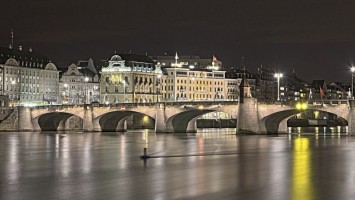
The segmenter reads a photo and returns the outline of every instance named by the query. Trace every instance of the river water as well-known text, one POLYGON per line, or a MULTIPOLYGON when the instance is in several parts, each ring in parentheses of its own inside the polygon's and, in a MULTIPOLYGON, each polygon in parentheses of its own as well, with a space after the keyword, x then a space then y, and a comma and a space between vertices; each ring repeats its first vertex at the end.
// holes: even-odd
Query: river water
POLYGON ((52 199, 88 199, 153 199, 157 200, 172 199, 282 199, 304 200, 319 199, 355 199, 355 139, 345 134, 288 134, 277 136, 255 135, 235 135, 235 129, 207 129, 194 134, 158 134, 144 130, 122 134, 112 133, 16 133, 0 133, 0 199, 52 199), (144 161, 139 158, 143 153, 143 148, 147 148, 151 158, 144 161))

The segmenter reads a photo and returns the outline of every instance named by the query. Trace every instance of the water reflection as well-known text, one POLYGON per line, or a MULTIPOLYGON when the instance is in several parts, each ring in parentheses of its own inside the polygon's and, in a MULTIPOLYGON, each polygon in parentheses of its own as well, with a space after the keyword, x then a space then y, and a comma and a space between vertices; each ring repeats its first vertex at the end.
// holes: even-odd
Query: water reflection
POLYGON ((308 200, 314 199, 314 186, 312 180, 312 176, 311 156, 309 138, 302 138, 298 137, 293 140, 293 157, 292 180, 292 200, 308 200))
POLYGON ((352 168, 355 164, 355 146, 350 137, 345 136, 316 134, 303 136, 292 134, 275 137, 264 136, 234 135, 227 131, 200 131, 194 134, 157 134, 145 130, 123 133, 111 133, 107 134, 93 133, 47 134, 31 133, 0 133, 0 156, 3 161, 0 167, 0 199, 165 199, 294 199, 351 199, 355 193, 351 186, 355 177, 352 168), (138 158, 143 152, 143 148, 148 148, 148 153, 157 157, 149 159, 145 163, 138 158))
POLYGON ((288 127, 288 133, 305 134, 334 134, 347 135, 348 133, 348 126, 343 126, 327 127, 323 126, 325 127, 288 127))

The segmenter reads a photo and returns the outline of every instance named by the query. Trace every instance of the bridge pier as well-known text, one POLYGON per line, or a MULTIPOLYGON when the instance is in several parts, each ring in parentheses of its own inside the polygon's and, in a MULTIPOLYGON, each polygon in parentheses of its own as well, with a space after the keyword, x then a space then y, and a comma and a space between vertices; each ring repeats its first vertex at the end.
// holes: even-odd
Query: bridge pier
POLYGON ((32 119, 31 108, 22 106, 18 106, 18 127, 19 131, 33 131, 32 119))
POLYGON ((239 104, 239 108, 237 124, 237 133, 257 133, 259 130, 258 108, 257 100, 258 99, 250 97, 248 98, 244 98, 244 102, 239 104))
POLYGON ((350 111, 349 113, 348 130, 348 134, 350 135, 354 135, 355 133, 355 100, 349 100, 348 102, 350 111))
POLYGON ((127 130, 127 118, 131 117, 129 116, 128 116, 124 118, 119 121, 117 125, 116 132, 126 132, 127 130))
POLYGON ((70 126, 68 124, 69 120, 61 120, 58 125, 57 130, 58 131, 66 131, 66 128, 70 126))
POLYGON ((196 122, 197 118, 195 118, 191 120, 188 124, 186 129, 186 133, 196 133, 197 131, 197 126, 196 122))
POLYGON ((156 133, 160 133, 167 132, 166 116, 165 109, 165 104, 163 103, 158 102, 156 108, 155 126, 155 131, 156 133))
POLYGON ((83 131, 92 131, 94 130, 93 121, 93 109, 91 105, 84 105, 84 106, 83 110, 84 109, 83 126, 83 131))

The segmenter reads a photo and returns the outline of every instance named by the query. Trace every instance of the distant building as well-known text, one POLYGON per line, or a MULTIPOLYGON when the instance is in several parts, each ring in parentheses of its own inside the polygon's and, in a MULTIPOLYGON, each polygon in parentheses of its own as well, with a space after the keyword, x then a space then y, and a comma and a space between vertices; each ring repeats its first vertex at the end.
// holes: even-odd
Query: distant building
POLYGON ((77 65, 71 64, 66 71, 65 70, 60 79, 59 86, 59 90, 61 93, 60 97, 62 104, 81 104, 94 102, 99 100, 99 79, 98 74, 94 66, 93 61, 94 60, 90 59, 87 61, 79 61, 77 65))
POLYGON ((186 67, 193 66, 198 69, 205 68, 208 66, 212 66, 213 65, 217 66, 222 67, 222 61, 218 60, 216 56, 211 56, 211 58, 202 58, 199 56, 192 56, 180 55, 179 56, 177 52, 172 52, 168 53, 165 53, 165 55, 157 56, 150 56, 156 63, 160 63, 161 67, 175 67, 173 66, 180 67, 186 67))
POLYGON ((21 46, 17 49, 0 47, 0 90, 1 94, 9 96, 11 103, 17 105, 25 105, 48 104, 58 103, 58 92, 59 72, 56 67, 47 57, 40 53, 34 52, 31 48, 25 51, 21 46))
POLYGON ((295 101, 310 100, 314 98, 314 94, 312 90, 311 84, 301 79, 294 73, 290 74, 285 74, 282 79, 282 85, 280 85, 281 95, 282 93, 283 100, 288 101, 294 100, 295 101))
POLYGON ((155 61, 162 65, 163 74, 160 90, 164 101, 213 101, 238 100, 238 91, 237 87, 238 83, 237 79, 226 77, 226 71, 222 70, 222 62, 218 60, 214 55, 211 59, 202 59, 198 56, 179 56, 176 52, 174 56, 162 56, 154 57, 155 61))
POLYGON ((235 99, 235 96, 237 100, 239 97, 239 86, 242 81, 243 77, 245 77, 250 87, 252 97, 256 97, 256 78, 255 74, 245 70, 245 66, 240 66, 242 67, 232 67, 226 70, 226 80, 228 85, 229 95, 232 95, 235 99))
MULTIPOLYGON (((275 72, 274 71, 270 69, 266 69, 261 66, 255 75, 255 97, 261 101, 270 102, 275 101, 277 98, 277 82, 274 76, 275 72)), ((281 81, 282 83, 282 78, 281 81)))
POLYGON ((347 83, 333 82, 327 86, 328 97, 329 95, 330 99, 350 99, 351 97, 351 84, 347 83))
MULTIPOLYGON (((228 85, 225 78, 225 71, 217 71, 206 69, 197 69, 185 67, 169 67, 164 69, 164 75, 162 79, 161 87, 161 91, 162 97, 164 101, 210 101, 227 100, 228 96, 228 85)), ((231 95, 230 98, 234 98, 231 95)))
POLYGON ((156 66, 153 60, 147 56, 132 54, 121 54, 112 56, 108 63, 108 66, 102 68, 101 72, 100 89, 100 103, 109 103, 136 102, 134 103, 153 102, 160 101, 161 96, 158 92, 159 82, 163 72, 160 70, 160 66, 156 66))

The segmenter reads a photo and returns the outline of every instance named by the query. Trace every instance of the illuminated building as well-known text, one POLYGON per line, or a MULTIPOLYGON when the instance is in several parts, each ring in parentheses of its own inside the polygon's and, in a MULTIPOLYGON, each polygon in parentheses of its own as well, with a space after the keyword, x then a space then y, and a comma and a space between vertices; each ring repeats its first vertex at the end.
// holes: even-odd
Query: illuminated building
POLYGON ((222 62, 218 60, 214 55, 211 59, 202 59, 197 56, 178 56, 177 51, 174 56, 159 56, 153 57, 156 61, 162 65, 163 73, 160 91, 161 91, 162 97, 164 101, 212 101, 233 100, 237 100, 237 89, 232 88, 237 84, 235 79, 226 79, 226 72, 220 69, 222 62))
POLYGON ((60 79, 59 86, 60 95, 61 103, 66 104, 79 104, 90 103, 95 101, 99 101, 99 79, 98 74, 94 66, 93 61, 94 60, 90 59, 87 61, 79 61, 78 65, 72 64, 67 69, 62 75, 60 79))
POLYGON ((202 58, 199 56, 178 56, 178 62, 176 62, 176 58, 177 54, 176 52, 168 52, 161 56, 151 56, 151 57, 156 63, 160 63, 162 67, 175 67, 173 66, 180 67, 188 67, 192 65, 196 68, 204 68, 207 66, 211 65, 212 61, 213 63, 214 61, 216 66, 222 66, 222 61, 218 60, 214 55, 210 58, 202 58))
POLYGON ((127 102, 137 102, 141 103, 146 102, 155 102, 160 101, 160 92, 158 86, 159 86, 162 73, 159 65, 155 65, 154 61, 150 58, 148 56, 132 54, 121 54, 112 56, 109 62, 108 66, 102 68, 101 72, 100 89, 100 102, 109 104, 127 102))
POLYGON ((58 93, 59 71, 57 71, 57 67, 45 56, 37 52, 34 52, 31 48, 28 50, 23 50, 21 46, 17 49, 13 49, 11 45, 9 48, 0 47, 0 66, 1 70, 0 75, 0 94, 9 96, 10 100, 13 105, 25 105, 48 104, 58 103, 58 93))
POLYGON ((225 71, 218 71, 203 69, 177 68, 165 68, 165 73, 162 80, 161 88, 161 92, 165 101, 209 101, 226 100, 228 96, 227 93, 227 86, 225 78, 225 71))

